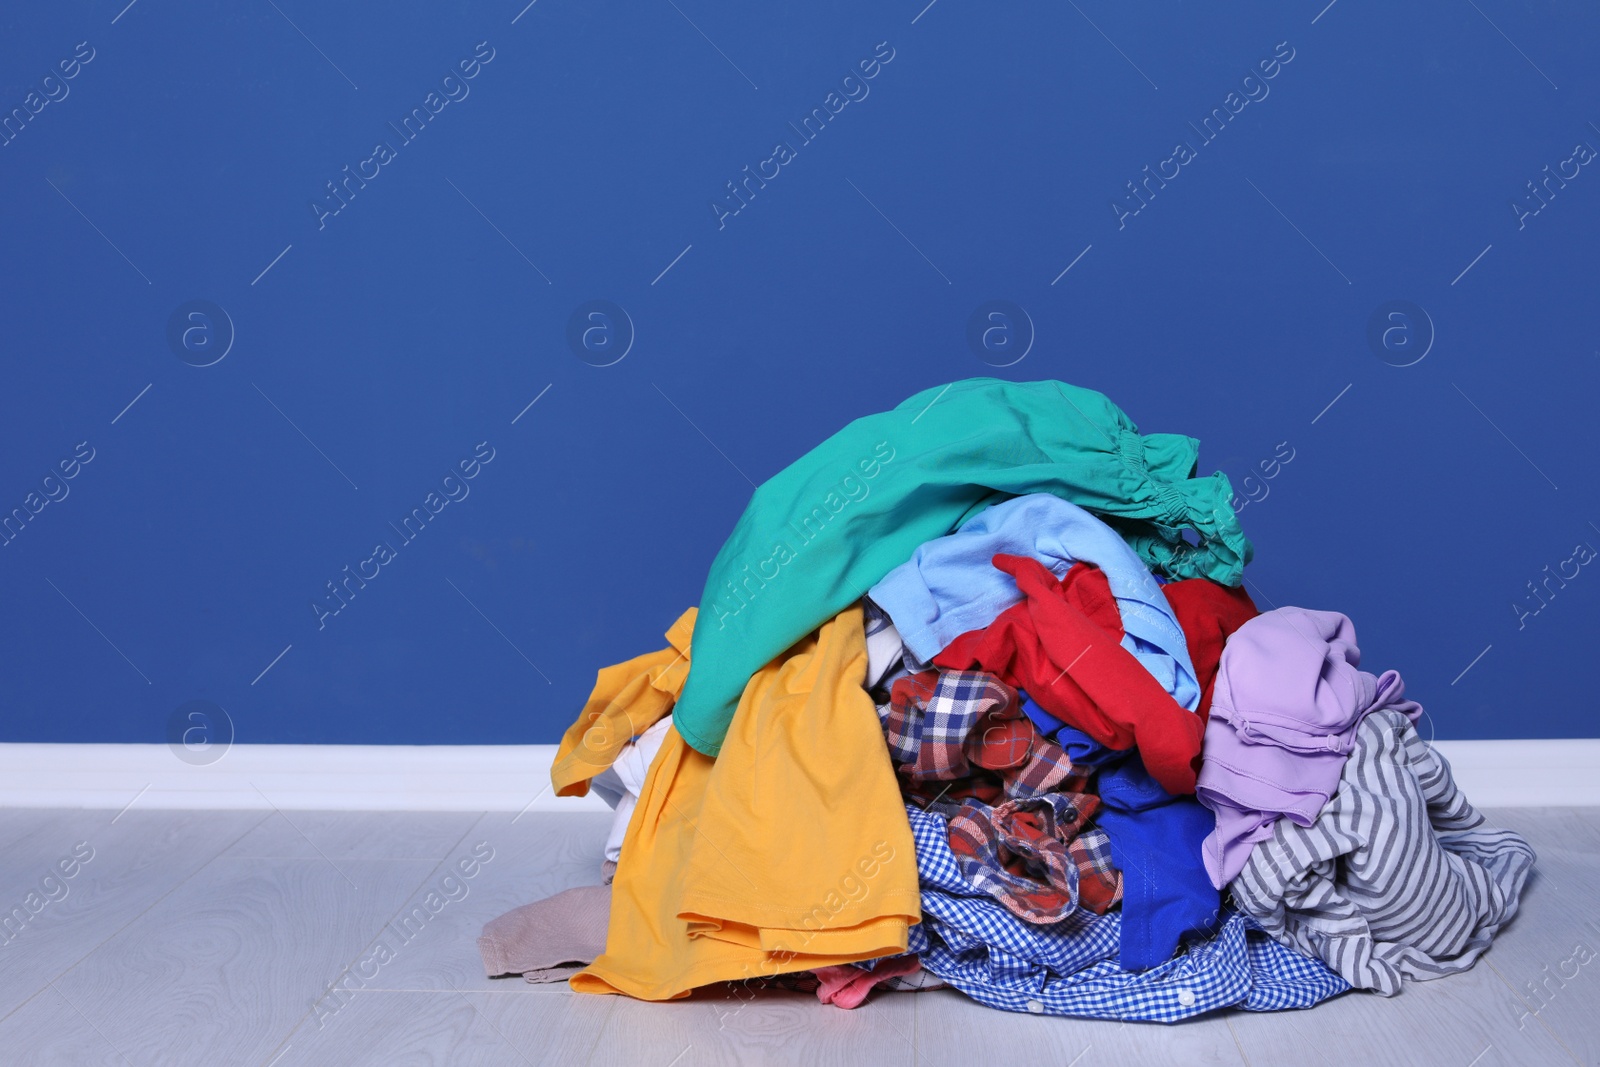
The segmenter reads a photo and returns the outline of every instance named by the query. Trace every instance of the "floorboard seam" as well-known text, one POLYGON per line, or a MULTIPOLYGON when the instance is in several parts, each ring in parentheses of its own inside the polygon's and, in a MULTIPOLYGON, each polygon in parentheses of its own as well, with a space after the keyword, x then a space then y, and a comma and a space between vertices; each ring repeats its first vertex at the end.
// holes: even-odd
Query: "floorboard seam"
MULTIPOLYGON (((425 885, 471 833, 486 817, 487 813, 479 812, 473 822, 464 829, 454 844, 444 851, 444 855, 435 861, 435 866, 420 878, 410 893, 406 895, 389 919, 385 920, 345 967, 340 970, 324 990, 324 995, 349 971, 378 940, 391 922, 400 915, 402 910, 420 888, 425 885)), ((316 1009, 318 1001, 313 1001, 304 1014, 296 1020, 275 1049, 290 1041, 294 1035, 316 1009)), ((265 1063, 272 1064, 270 1057, 265 1063)))
POLYGON ((913 1023, 912 1028, 912 1047, 913 1057, 912 1061, 913 1067, 920 1061, 920 997, 913 999, 912 1004, 913 1023))
POLYGON ((584 1061, 584 1067, 590 1067, 606 1029, 615 1013, 618 999, 615 995, 608 998, 611 1002, 597 1029, 594 1041, 584 1061))
POLYGON ((1487 952, 1478 960, 1506 986, 1516 1000, 1526 1007, 1540 1025, 1550 1036, 1572 1059, 1574 1063, 1582 1067, 1582 1060, 1551 1027, 1543 1018, 1536 1009, 1529 1005, 1526 998, 1521 995, 1510 981, 1493 963, 1487 952))
POLYGON ((1245 1067, 1252 1067, 1250 1059, 1245 1051, 1237 1033, 1232 1024, 1233 1019, 1225 1015, 1223 1020, 1233 1040, 1237 1050, 1245 1067))
POLYGON ((188 875, 177 882, 143 909, 114 930, 57 973, 47 978, 46 984, 16 1008, 0 1016, 0 1023, 2 1023, 41 992, 82 963, 91 955, 147 914, 189 881, 198 875, 230 848, 271 817, 271 813, 266 813, 261 820, 245 829, 241 834, 230 841, 188 875))

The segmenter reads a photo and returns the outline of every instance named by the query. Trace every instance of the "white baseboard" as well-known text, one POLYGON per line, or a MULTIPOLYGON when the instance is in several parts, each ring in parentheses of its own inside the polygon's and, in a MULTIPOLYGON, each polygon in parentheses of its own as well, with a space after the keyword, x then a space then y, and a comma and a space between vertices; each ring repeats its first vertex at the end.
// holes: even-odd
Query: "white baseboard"
POLYGON ((1450 762, 1455 779, 1469 800, 1478 808, 1521 807, 1600 806, 1600 739, 1539 739, 1434 741, 1434 745, 1450 762))
POLYGON ((140 808, 187 809, 487 811, 610 811, 599 797, 557 798, 550 787, 550 770, 557 746, 232 745, 216 762, 201 766, 185 763, 165 744, 54 744, 0 743, 0 807, 123 808, 136 798, 140 808))
MULTIPOLYGON (((576 812, 609 810, 598 797, 556 798, 548 783, 555 745, 497 746, 387 746, 235 745, 214 763, 197 767, 181 761, 166 744, 0 744, 0 807, 39 807, 121 809, 133 803, 144 808, 179 809, 517 811, 576 812)), ((1600 739, 1551 740, 1441 741, 1435 743, 1451 762, 1458 784, 1477 807, 1600 806, 1600 739)))

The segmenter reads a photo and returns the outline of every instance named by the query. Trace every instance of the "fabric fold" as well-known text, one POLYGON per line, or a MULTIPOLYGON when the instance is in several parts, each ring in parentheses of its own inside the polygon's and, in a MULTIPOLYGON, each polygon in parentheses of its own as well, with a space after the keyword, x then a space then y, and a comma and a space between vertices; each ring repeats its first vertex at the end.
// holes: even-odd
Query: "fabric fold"
POLYGON ((961 526, 956 532, 919 546, 909 559, 871 588, 868 595, 889 614, 905 645, 921 660, 930 660, 963 633, 988 627, 1001 612, 1024 599, 1013 578, 990 562, 997 553, 1038 559, 1057 580, 1077 561, 1094 565, 1104 574, 1121 616, 1123 645, 1184 708, 1195 708, 1201 693, 1184 634, 1163 591, 1139 557, 1113 529, 1081 507, 1049 494, 1030 494, 992 506, 961 526))
POLYGON ((1203 723, 1208 720, 1217 671, 1227 639, 1245 623, 1260 613, 1243 586, 1226 586, 1203 577, 1166 583, 1162 590, 1184 634, 1192 665, 1201 689, 1201 696, 1196 711, 1203 723))
POLYGON ((612 891, 607 886, 580 886, 515 909, 488 922, 477 942, 488 978, 520 974, 529 984, 563 981, 598 957, 604 951, 612 891))
POLYGON ((1026 600, 1004 611, 989 628, 964 634, 935 658, 936 665, 955 670, 977 668, 997 674, 1008 684, 1026 691, 1046 712, 1117 751, 1136 747, 1147 770, 1172 795, 1193 793, 1204 725, 1196 714, 1180 706, 1121 644, 1121 621, 1103 574, 1086 563, 1076 563, 1059 582, 1039 561, 1022 557, 997 555, 993 564, 1014 577, 1026 600))
POLYGON ((943 820, 935 814, 908 808, 922 883, 923 922, 913 929, 910 944, 926 970, 980 1003, 1006 1011, 1140 1021, 1174 1022, 1230 1006, 1256 1011, 1306 1007, 1349 989, 1349 984, 1322 963, 1268 937, 1246 916, 1231 908, 1224 910, 1216 934, 1191 942, 1159 965, 1143 972, 1128 972, 1116 961, 1123 915, 1115 911, 1098 916, 1080 909, 1059 923, 1041 926, 1025 922, 964 881, 948 846, 943 820))
POLYGON ((665 635, 669 646, 599 670, 595 686, 579 715, 563 736, 551 768, 551 781, 557 796, 582 796, 587 794, 590 780, 610 768, 626 744, 671 712, 688 677, 692 633, 698 610, 691 606, 674 622, 665 635))
POLYGON ((1038 924, 1058 922, 1079 907, 1104 914, 1120 896, 1121 881, 1101 877, 1111 867, 1110 852, 1103 833, 1087 833, 1090 817, 1100 805, 1095 796, 1048 793, 1031 798, 1010 800, 994 807, 970 800, 950 819, 950 845, 964 878, 1025 921, 1038 924))
POLYGON ((1340 613, 1284 606, 1247 621, 1228 640, 1219 663, 1196 792, 1201 802, 1216 813, 1217 825, 1203 847, 1212 883, 1220 889, 1240 873, 1255 844, 1269 837, 1280 817, 1308 827, 1318 816, 1337 787, 1360 720, 1379 707, 1392 707, 1413 721, 1423 713, 1420 705, 1404 698, 1404 685, 1396 671, 1378 677, 1359 669, 1360 655, 1353 623, 1340 613))
POLYGON ((964 876, 1018 915, 1033 921, 1054 921, 1077 907, 1104 913, 1121 898, 1122 878, 1111 861, 1104 832, 1088 824, 1100 801, 1088 790, 1089 768, 1076 765, 1056 743, 1042 738, 1018 706, 1017 693, 992 675, 981 672, 927 672, 897 680, 888 705, 878 711, 906 800, 950 818, 950 845, 959 857, 964 876))
POLYGON ((1394 996, 1404 979, 1425 980, 1468 969, 1517 910, 1521 892, 1536 857, 1525 839, 1510 831, 1490 829, 1456 786, 1447 761, 1418 735, 1408 714, 1387 707, 1367 715, 1358 726, 1335 796, 1308 827, 1279 819, 1269 838, 1257 844, 1229 889, 1234 901, 1277 939, 1323 961, 1353 986, 1394 996))
POLYGON ((919 961, 913 954, 877 960, 870 968, 849 965, 819 968, 814 972, 819 984, 817 995, 820 1002, 852 1010, 862 1004, 873 988, 896 979, 914 976, 921 970, 919 961))
MULTIPOLYGON (((623 747, 606 775, 613 776, 620 791, 616 801, 612 825, 605 844, 605 860, 613 864, 618 861, 628 825, 652 762, 662 743, 671 724, 670 713, 623 747)), ((591 782, 591 788, 599 789, 598 779, 591 782)))
MULTIPOLYGON (((1146 970, 1168 960, 1187 935, 1213 933, 1222 915, 1220 893, 1210 883, 1202 855, 1202 843, 1215 824, 1214 816, 1192 796, 1174 797, 1161 788, 1133 753, 1112 751, 1077 729, 1059 725, 1051 736, 1076 763, 1097 768, 1093 784, 1101 802, 1094 823, 1108 838, 1112 861, 1123 875, 1119 961, 1127 971, 1146 970)), ((1030 699, 1023 706, 1034 721, 1044 715, 1030 699)))
POLYGON ((909 929, 920 919, 915 857, 902 802, 872 703, 863 688, 867 659, 861 609, 851 607, 758 672, 748 683, 720 758, 714 761, 689 747, 674 728, 668 730, 627 831, 614 881, 612 912, 605 953, 570 981, 576 992, 618 992, 646 1000, 673 999, 709 982, 756 978, 905 953, 909 929))
POLYGON ((1178 434, 1141 438, 1132 419, 1101 393, 1055 381, 1016 383, 978 377, 913 395, 892 411, 857 419, 758 488, 710 567, 694 631, 695 661, 678 703, 677 727, 692 748, 716 756, 746 681, 772 658, 856 600, 922 544, 951 532, 984 507, 1014 495, 1046 492, 1118 521, 1116 527, 1145 560, 1178 577, 1204 576, 1235 585, 1253 551, 1228 503, 1232 494, 1224 474, 1195 478, 1198 442, 1178 434), (1184 530, 1199 536, 1199 546, 1186 545, 1184 530))

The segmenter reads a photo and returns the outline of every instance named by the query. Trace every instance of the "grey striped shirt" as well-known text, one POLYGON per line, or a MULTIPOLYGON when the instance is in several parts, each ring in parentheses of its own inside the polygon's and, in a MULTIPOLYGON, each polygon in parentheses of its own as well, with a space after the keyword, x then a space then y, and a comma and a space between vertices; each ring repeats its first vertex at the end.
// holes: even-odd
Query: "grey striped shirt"
POLYGON ((1514 832, 1489 829, 1455 784, 1447 761, 1420 737, 1404 714, 1381 709, 1363 720, 1336 793, 1309 828, 1280 818, 1272 837, 1257 844, 1241 874, 1228 885, 1235 903, 1280 941, 1322 961, 1356 987, 1394 995, 1404 978, 1423 980, 1469 968, 1517 909, 1519 894, 1536 857, 1528 843, 1514 832))

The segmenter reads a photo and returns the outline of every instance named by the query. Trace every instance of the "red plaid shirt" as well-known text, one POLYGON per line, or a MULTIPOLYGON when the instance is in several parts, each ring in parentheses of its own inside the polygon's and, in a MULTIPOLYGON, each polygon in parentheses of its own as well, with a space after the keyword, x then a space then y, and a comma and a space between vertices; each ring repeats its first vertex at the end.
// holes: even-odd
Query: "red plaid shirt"
POLYGON ((1121 873, 1112 865, 1108 837, 1089 822, 1100 801, 1089 789, 1091 768, 1074 764, 1058 744, 1042 737, 1021 711, 1016 691, 986 672, 928 671, 897 679, 888 705, 878 709, 906 799, 950 819, 951 845, 967 879, 1029 922, 1055 922, 1079 905, 1101 914, 1121 898, 1121 873))

